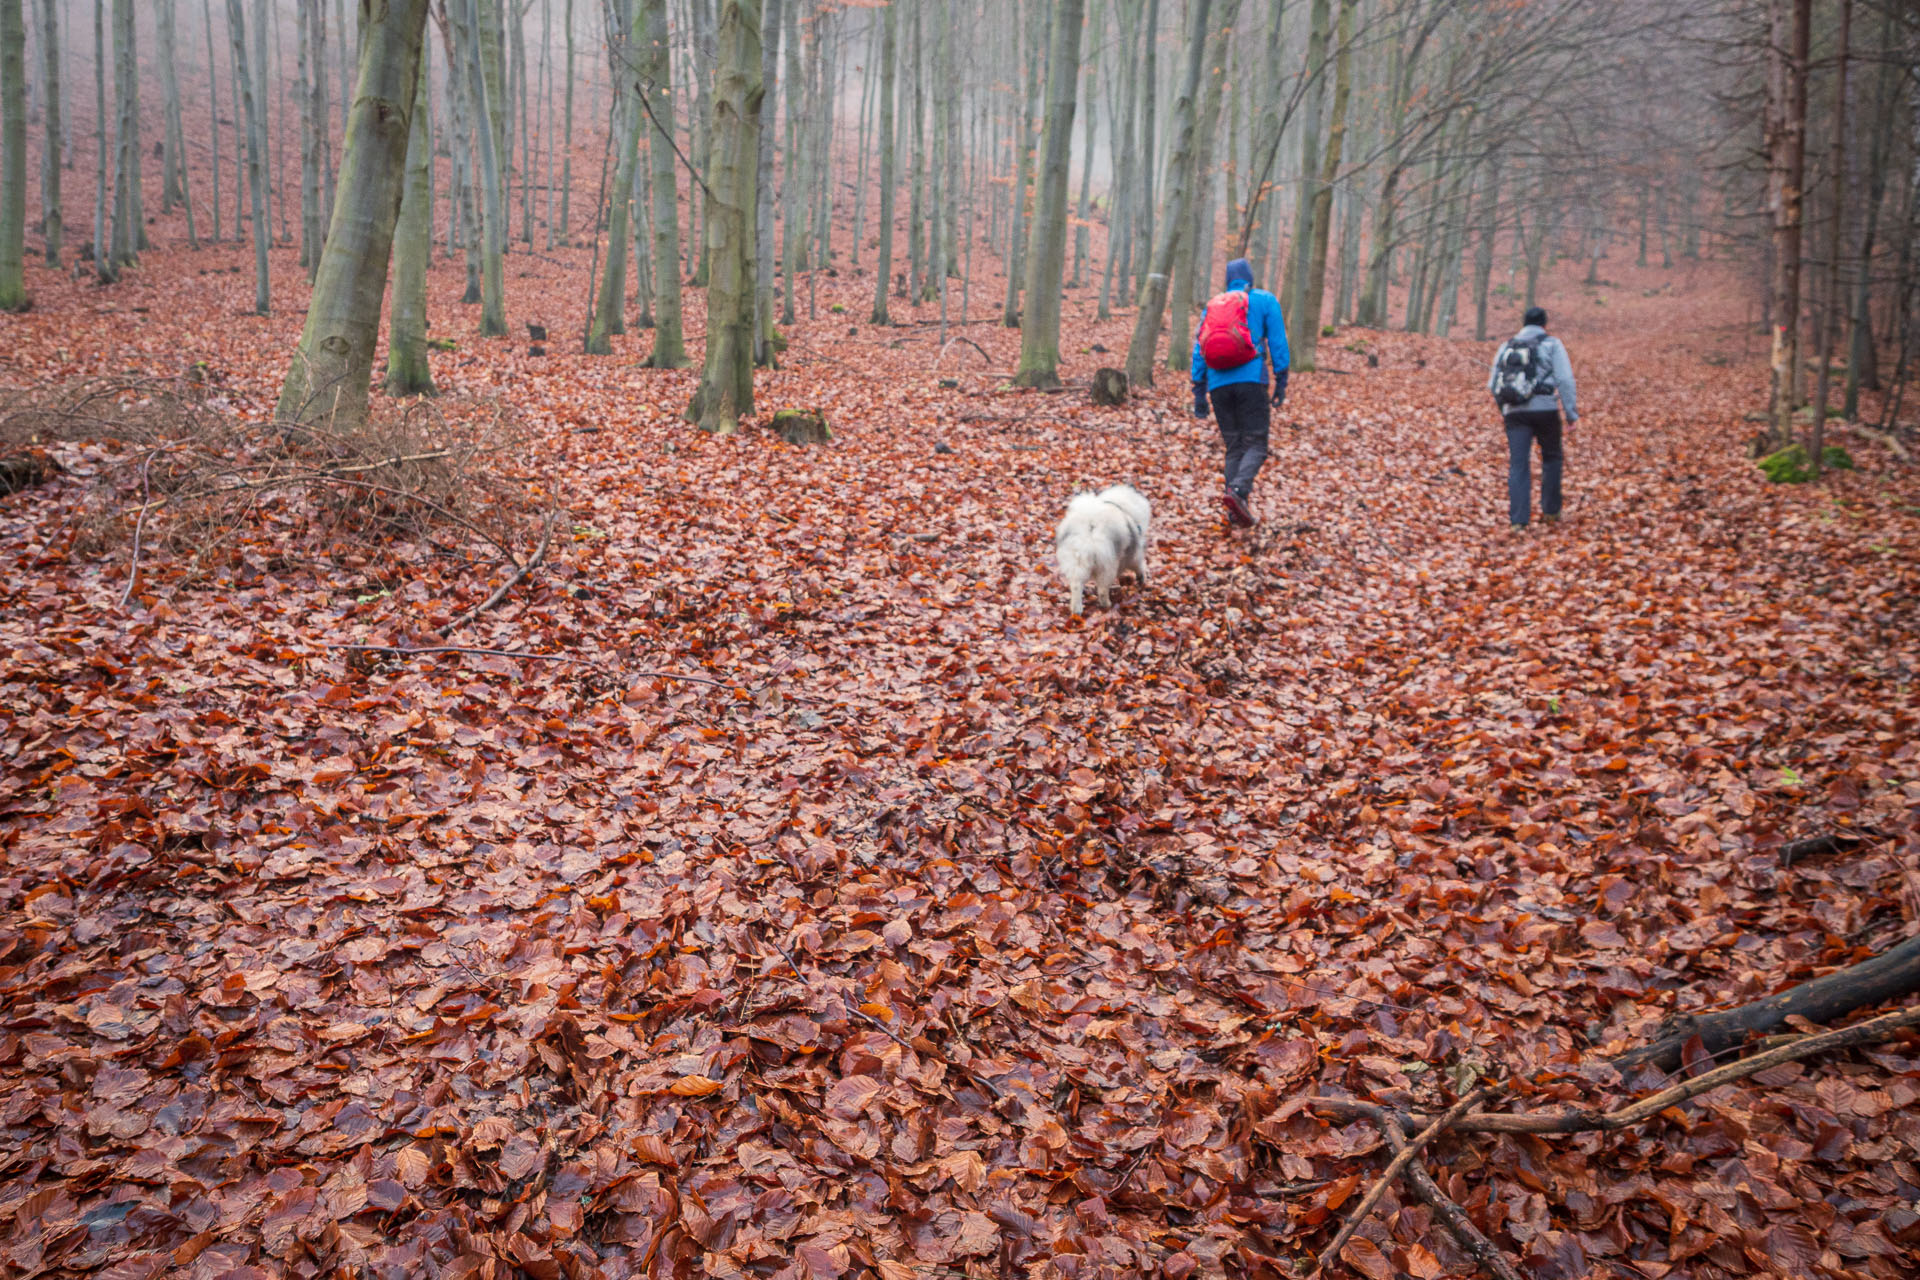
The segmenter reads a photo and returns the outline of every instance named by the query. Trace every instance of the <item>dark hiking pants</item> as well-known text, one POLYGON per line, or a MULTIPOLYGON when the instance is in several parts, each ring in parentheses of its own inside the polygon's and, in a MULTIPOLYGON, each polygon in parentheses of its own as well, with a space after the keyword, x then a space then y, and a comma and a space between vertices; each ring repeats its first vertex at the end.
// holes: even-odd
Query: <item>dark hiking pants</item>
POLYGON ((1268 454, 1270 413, 1266 388, 1261 382, 1244 382, 1224 385, 1211 389, 1210 399, 1225 448, 1224 477, 1226 487, 1244 499, 1250 496, 1254 481, 1268 454))
POLYGON ((1556 517, 1561 511, 1563 458, 1561 414, 1556 410, 1511 412, 1504 417, 1510 455, 1508 485, 1510 523, 1524 527, 1530 520, 1532 450, 1537 440, 1541 457, 1540 503, 1542 515, 1556 517))

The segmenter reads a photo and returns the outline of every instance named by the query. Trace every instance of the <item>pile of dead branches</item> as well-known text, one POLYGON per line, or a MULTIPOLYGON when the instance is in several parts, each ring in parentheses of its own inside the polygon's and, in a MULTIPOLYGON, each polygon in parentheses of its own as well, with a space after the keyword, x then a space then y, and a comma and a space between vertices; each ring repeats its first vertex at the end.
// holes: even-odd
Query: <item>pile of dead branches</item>
MULTIPOLYGON (((499 404, 412 402, 351 431, 249 420, 200 382, 118 379, 43 389, 0 416, 0 454, 47 452, 74 460, 68 471, 86 486, 71 523, 69 554, 126 559, 123 602, 163 586, 174 591, 226 577, 308 570, 347 574, 384 592, 424 570, 469 578, 481 588, 499 578, 518 582, 542 557, 553 525, 551 486, 527 468, 528 451, 515 424, 499 404)), ((497 592, 458 621, 499 599, 497 592)))

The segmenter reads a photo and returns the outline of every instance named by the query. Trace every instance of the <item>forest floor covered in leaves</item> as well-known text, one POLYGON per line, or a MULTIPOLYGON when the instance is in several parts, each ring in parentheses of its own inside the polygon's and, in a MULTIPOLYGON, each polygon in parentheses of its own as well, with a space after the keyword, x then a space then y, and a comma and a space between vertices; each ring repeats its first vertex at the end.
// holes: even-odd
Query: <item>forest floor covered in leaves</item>
MULTIPOLYGON (((910 327, 868 327, 871 278, 842 268, 759 391, 763 407, 822 407, 837 437, 820 449, 702 436, 678 420, 697 374, 638 369, 649 335, 619 338, 613 358, 574 355, 586 251, 509 259, 509 317, 551 326, 550 355, 473 336, 454 265, 435 270, 436 372, 447 422, 514 419, 520 444, 498 463, 561 511, 544 565, 445 643, 567 658, 375 654, 334 645, 422 645, 501 580, 423 554, 410 575, 303 538, 313 503, 266 503, 213 546, 152 542, 128 602, 129 530, 101 532, 95 479, 130 450, 101 432, 47 445, 64 472, 0 505, 0 1274, 151 1276, 1285 1276, 1324 1245, 1381 1163, 1374 1129, 1311 1114, 1312 1093, 1438 1109, 1483 1077, 1505 1083, 1504 1108, 1618 1100, 1662 1082, 1605 1067, 1671 1012, 1733 1004, 1883 949, 1915 929, 1920 872, 1920 496, 1909 468, 1840 431, 1862 467, 1816 487, 1769 487, 1744 453, 1765 371, 1727 276, 1713 263, 1585 290, 1565 263, 1544 298, 1576 362, 1585 416, 1569 434, 1566 520, 1514 535, 1504 521, 1504 442, 1482 388, 1491 345, 1343 329, 1278 414, 1252 532, 1228 535, 1219 516, 1215 427, 1188 416, 1183 376, 1120 410, 1004 387, 1019 335, 978 318, 941 352, 927 307, 910 327), (1075 487, 1128 480, 1153 501, 1152 582, 1075 621, 1051 569, 1051 529, 1075 487), (1846 851, 1782 865, 1782 842, 1839 830, 1869 834, 1846 851)), ((1441 1185, 1533 1277, 1910 1276, 1920 1262, 1920 1037, 1868 1049, 1779 1069, 1614 1135, 1447 1137, 1424 1157, 1441 1185)), ((32 277, 37 310, 5 322, 5 386, 129 373, 185 380, 214 412, 264 416, 300 320, 285 285, 273 319, 250 317, 242 251, 159 252, 112 290, 32 277)), ((1347 1250, 1344 1265, 1375 1280, 1475 1272, 1425 1207, 1394 1190, 1347 1250)), ((1093 323, 1092 289, 1069 291, 1066 377, 1119 361, 1131 317, 1093 323)))

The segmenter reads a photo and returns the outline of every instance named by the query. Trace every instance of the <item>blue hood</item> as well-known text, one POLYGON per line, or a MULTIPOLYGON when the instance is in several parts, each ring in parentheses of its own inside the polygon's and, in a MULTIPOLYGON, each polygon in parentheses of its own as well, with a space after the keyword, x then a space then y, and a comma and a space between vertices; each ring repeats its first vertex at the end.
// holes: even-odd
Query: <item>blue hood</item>
POLYGON ((1227 264, 1225 272, 1225 287, 1231 288, 1238 284, 1252 285, 1254 276, 1250 262, 1243 258, 1236 258, 1227 264))

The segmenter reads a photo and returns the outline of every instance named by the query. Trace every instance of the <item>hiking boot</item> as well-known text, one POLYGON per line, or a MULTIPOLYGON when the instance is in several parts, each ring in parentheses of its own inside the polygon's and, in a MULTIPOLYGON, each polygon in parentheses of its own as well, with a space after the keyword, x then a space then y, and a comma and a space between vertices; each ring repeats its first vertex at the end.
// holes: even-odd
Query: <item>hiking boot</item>
POLYGON ((1230 524, 1239 527, 1251 527, 1256 521, 1244 497, 1231 490, 1226 490, 1222 495, 1222 502, 1226 510, 1230 524))
POLYGON ((1541 518, 1545 524, 1557 524, 1560 520, 1560 513, 1554 512, 1552 513, 1543 513, 1541 518))

